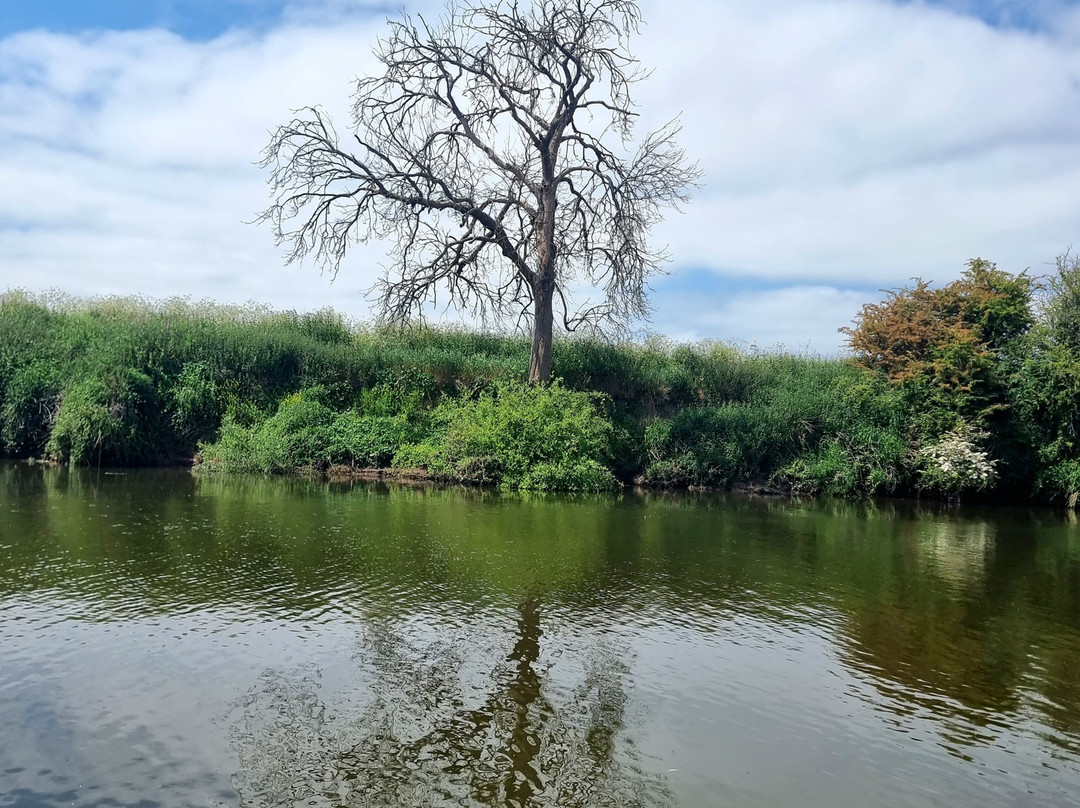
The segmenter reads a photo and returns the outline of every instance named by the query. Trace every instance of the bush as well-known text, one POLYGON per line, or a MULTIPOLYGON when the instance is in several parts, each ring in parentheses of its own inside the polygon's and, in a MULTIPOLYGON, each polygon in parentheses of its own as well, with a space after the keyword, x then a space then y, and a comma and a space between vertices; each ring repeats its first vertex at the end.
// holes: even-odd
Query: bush
POLYGON ((202 458, 209 466, 231 471, 255 471, 269 473, 291 472, 304 467, 327 465, 330 461, 330 447, 335 413, 317 400, 306 398, 302 393, 290 396, 283 400, 273 416, 250 427, 245 427, 232 420, 225 423, 219 443, 203 448, 202 458))
POLYGON ((685 409, 671 419, 653 421, 645 431, 646 452, 653 462, 647 467, 641 481, 646 484, 665 486, 725 486, 738 479, 759 478, 768 471, 775 457, 794 450, 783 445, 793 441, 799 426, 784 421, 777 409, 739 403, 712 407, 685 409))
POLYGON ((430 395, 432 391, 430 379, 421 375, 418 379, 416 373, 410 378, 404 378, 393 384, 383 383, 360 391, 360 410, 365 416, 386 417, 419 413, 426 394, 430 395))
POLYGON ((327 393, 317 386, 283 398, 273 416, 246 424, 231 416, 227 418, 218 442, 203 445, 199 458, 210 468, 229 471, 284 473, 304 468, 323 469, 330 465, 345 464, 363 467, 382 467, 387 465, 404 442, 417 439, 418 433, 415 418, 408 414, 390 415, 364 415, 351 411, 336 413, 321 400, 327 393))
POLYGON ((1076 355, 1080 355, 1080 257, 1067 251, 1057 258, 1055 270, 1047 280, 1043 295, 1039 301, 1039 322, 1046 329, 1048 340, 1076 355))
POLYGON ((675 344, 661 338, 618 345, 592 339, 560 339, 552 368, 565 382, 545 389, 523 386, 530 344, 520 337, 424 328, 393 330, 355 326, 329 310, 307 314, 174 301, 155 303, 132 299, 78 300, 11 293, 0 296, 0 452, 13 457, 53 456, 68 462, 142 464, 189 457, 199 448, 209 467, 276 472, 333 464, 417 466, 450 480, 539 489, 598 489, 635 479, 658 486, 777 484, 802 493, 955 495, 983 484, 934 477, 942 471, 933 458, 944 436, 967 423, 990 434, 972 449, 995 457, 995 494, 1075 503, 1080 496, 1080 260, 1065 254, 1045 286, 973 260, 961 279, 939 290, 921 283, 863 310, 849 334, 860 363, 738 350, 722 343, 675 344), (1043 290, 1036 307, 1030 305, 1034 288, 1043 290))
POLYGON ((353 335, 352 330, 346 320, 339 314, 328 308, 301 315, 299 319, 299 329, 302 334, 320 343, 331 345, 343 345, 348 344, 352 341, 353 335))
POLYGON ((138 465, 161 460, 161 448, 152 438, 162 431, 157 423, 161 414, 156 392, 149 377, 133 368, 89 376, 65 391, 45 451, 51 458, 71 464, 120 465, 138 465))
POLYGON ((821 416, 804 449, 777 472, 773 481, 799 495, 862 496, 903 492, 910 489, 912 434, 916 431, 908 398, 876 374, 869 374, 853 367, 833 379, 828 392, 820 398, 821 416))
POLYGON ((973 259, 959 280, 936 290, 920 279, 913 287, 888 292, 885 302, 865 304, 857 315, 853 327, 841 329, 861 364, 886 376, 892 382, 913 391, 912 406, 918 409, 941 409, 975 421, 987 417, 1005 398, 999 360, 1015 350, 1032 325, 1031 309, 1033 282, 1026 274, 1013 275, 982 259, 973 259))
POLYGON ((1080 356, 1065 345, 1051 340, 1047 331, 1040 331, 1033 340, 1027 357, 1013 382, 1011 403, 1020 429, 1019 444, 1026 449, 1023 466, 1030 472, 1027 479, 1039 495, 1054 500, 1068 500, 1080 490, 1080 477, 1074 472, 1080 464, 1080 375, 1080 356))
POLYGON ((364 467, 385 467, 389 465, 395 454, 403 444, 419 438, 418 429, 408 415, 390 415, 372 416, 346 412, 337 416, 330 427, 327 454, 328 461, 333 464, 349 464, 364 467))
POLYGON ((1080 336, 1080 258, 1067 252, 1057 258, 1056 270, 1047 280, 1038 303, 1036 326, 1025 345, 1024 356, 1012 378, 1010 403, 1016 415, 1018 456, 1011 464, 1029 472, 1019 480, 1029 483, 1039 497, 1076 507, 1080 492, 1080 336))
POLYGON ((236 405, 235 384, 220 384, 209 364, 204 362, 189 362, 184 365, 170 392, 171 418, 176 436, 184 443, 208 440, 216 433, 230 404, 236 405))
POLYGON ((228 416, 222 426, 218 440, 213 443, 202 443, 196 459, 203 469, 215 471, 240 472, 263 472, 268 470, 263 467, 263 459, 255 455, 255 428, 235 420, 232 416, 228 416))
POLYGON ((522 490, 547 491, 577 491, 596 492, 615 489, 617 482, 609 469, 594 459, 576 460, 564 460, 557 462, 540 462, 528 470, 516 487, 522 490))
POLYGON ((896 430, 865 425, 848 434, 827 437, 817 446, 794 460, 778 473, 776 481, 800 495, 865 496, 894 493, 905 485, 910 454, 909 442, 896 430))
POLYGON ((615 488, 618 483, 609 468, 613 428, 602 408, 603 398, 597 394, 572 391, 558 382, 545 386, 500 383, 472 398, 444 399, 431 414, 432 433, 425 442, 404 445, 393 460, 396 467, 423 467, 436 477, 454 481, 497 485, 506 489, 557 490, 603 490, 615 488))
POLYGON ((980 446, 989 436, 986 432, 962 424, 956 429, 944 434, 936 441, 919 449, 916 455, 915 462, 919 478, 918 485, 923 490, 930 491, 949 499, 958 499, 964 491, 982 491, 992 486, 996 480, 996 463, 980 446))
POLYGON ((2 392, 0 410, 0 443, 6 454, 15 457, 36 457, 42 454, 47 443, 59 403, 60 389, 59 373, 55 364, 41 361, 33 361, 12 372, 2 392))

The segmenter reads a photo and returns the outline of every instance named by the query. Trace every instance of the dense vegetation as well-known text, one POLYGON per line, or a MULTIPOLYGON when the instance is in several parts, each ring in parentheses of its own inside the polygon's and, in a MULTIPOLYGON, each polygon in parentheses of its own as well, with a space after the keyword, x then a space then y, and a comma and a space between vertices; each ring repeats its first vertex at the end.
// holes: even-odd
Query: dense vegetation
POLYGON ((854 360, 743 352, 719 343, 676 345, 661 341, 614 345, 592 340, 565 340, 555 351, 552 386, 526 385, 529 344, 521 338, 445 330, 393 331, 354 326, 330 311, 299 315, 259 309, 125 300, 83 301, 10 293, 0 299, 0 451, 12 458, 40 457, 73 464, 127 465, 169 463, 197 457, 203 468, 263 472, 364 468, 417 469, 434 479, 529 489, 600 490, 631 482, 660 487, 743 485, 825 495, 905 494, 945 498, 979 495, 1076 504, 1080 478, 1080 262, 1066 254, 1049 280, 1009 274, 984 261, 972 261, 961 279, 939 289, 920 282, 863 308, 848 332, 854 360))

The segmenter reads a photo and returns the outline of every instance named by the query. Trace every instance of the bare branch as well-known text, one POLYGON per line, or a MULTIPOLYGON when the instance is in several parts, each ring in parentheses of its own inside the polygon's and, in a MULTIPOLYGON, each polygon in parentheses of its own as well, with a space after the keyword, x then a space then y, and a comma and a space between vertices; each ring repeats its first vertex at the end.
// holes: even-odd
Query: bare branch
POLYGON ((635 153, 628 150, 636 118, 630 88, 646 76, 628 52, 629 39, 637 33, 640 17, 636 0, 570 0, 566 3, 457 0, 436 25, 420 17, 392 21, 376 52, 382 72, 357 80, 350 127, 355 150, 346 150, 323 110, 307 107, 274 133, 262 159, 270 174, 273 203, 260 217, 270 223, 290 262, 310 257, 335 275, 351 243, 376 238, 392 239, 394 264, 379 286, 379 303, 387 320, 405 323, 446 292, 448 305, 471 310, 492 321, 528 322, 534 330, 534 375, 545 378, 550 362, 550 325, 557 305, 563 329, 608 329, 647 313, 646 280, 660 269, 665 255, 649 249, 646 237, 664 209, 683 203, 700 174, 677 145, 677 121, 643 138, 635 153), (602 302, 575 307, 571 291, 587 286, 601 291, 602 302))

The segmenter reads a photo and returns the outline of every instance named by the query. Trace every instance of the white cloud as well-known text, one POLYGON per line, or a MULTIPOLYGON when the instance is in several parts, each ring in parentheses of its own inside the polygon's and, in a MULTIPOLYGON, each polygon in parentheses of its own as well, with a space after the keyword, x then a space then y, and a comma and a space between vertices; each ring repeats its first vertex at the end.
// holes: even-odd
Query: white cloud
POLYGON ((766 290, 741 292, 716 296, 712 301, 703 301, 699 295, 684 293, 662 297, 663 307, 659 308, 651 329, 677 340, 719 339, 749 348, 770 349, 780 346, 789 351, 815 353, 830 356, 844 352, 844 337, 838 333, 838 327, 848 325, 865 300, 865 292, 823 286, 796 285, 766 290))
MULTIPOLYGON (((879 0, 645 0, 646 25, 636 47, 643 63, 657 68, 639 93, 646 128, 683 111, 683 143, 706 171, 706 186, 683 215, 672 215, 656 234, 674 256, 673 271, 687 265, 784 281, 780 291, 743 293, 724 300, 663 298, 654 327, 680 333, 833 350, 836 326, 846 324, 863 295, 840 287, 894 286, 917 274, 940 281, 957 275, 966 259, 981 254, 1013 270, 1040 263, 1077 239, 1080 188, 1080 16, 1058 11, 1056 35, 993 28, 969 16, 916 4, 900 6, 879 0)), ((284 269, 268 229, 243 224, 268 202, 262 174, 254 164, 269 132, 296 107, 320 102, 343 124, 351 78, 372 65, 370 49, 384 25, 370 4, 331 1, 296 5, 279 27, 259 33, 234 30, 208 42, 190 42, 161 30, 72 36, 24 32, 0 42, 0 285, 90 293, 178 294, 232 301, 256 299, 287 307, 336 306, 357 316, 366 310, 358 291, 374 282, 386 252, 379 245, 358 246, 333 287, 312 267, 284 269)))
POLYGON ((112 33, 72 37, 33 32, 0 42, 0 75, 5 76, 0 105, 0 186, 20 192, 0 195, 0 222, 15 222, 19 229, 0 229, 0 286, 55 287, 78 294, 127 293, 204 296, 233 301, 265 300, 279 306, 310 308, 333 304, 358 315, 366 308, 358 292, 376 279, 383 249, 358 249, 349 275, 332 287, 313 270, 284 269, 268 229, 246 225, 267 202, 264 178, 255 163, 271 129, 302 104, 322 103, 343 119, 352 76, 367 68, 371 48, 356 46, 371 41, 382 24, 369 21, 330 28, 295 26, 259 36, 231 33, 207 43, 190 43, 163 31, 112 33))
POLYGON ((659 65, 651 83, 642 87, 644 107, 682 108, 686 145, 706 170, 706 187, 684 217, 673 217, 662 231, 680 259, 759 276, 895 283, 915 274, 933 277, 957 273, 965 259, 981 253, 1015 269, 1050 256, 1075 238, 1080 197, 1080 48, 1047 36, 992 28, 977 20, 939 9, 857 0, 799 3, 764 0, 753 4, 694 3, 682 14, 662 14, 657 7, 641 48, 644 60, 659 65), (692 64, 667 58, 675 41, 681 53, 698 54, 692 64))

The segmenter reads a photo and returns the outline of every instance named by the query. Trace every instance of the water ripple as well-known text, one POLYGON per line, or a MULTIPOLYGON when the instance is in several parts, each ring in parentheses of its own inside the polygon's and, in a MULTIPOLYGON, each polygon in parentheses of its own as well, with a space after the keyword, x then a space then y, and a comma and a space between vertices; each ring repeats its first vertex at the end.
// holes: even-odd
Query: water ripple
POLYGON ((0 748, 0 805, 368 805, 591 805, 1072 805, 1080 782, 1080 550, 1068 525, 1050 520, 999 518, 991 512, 925 513, 901 508, 850 509, 716 498, 532 498, 269 479, 200 480, 167 471, 98 477, 0 465, 0 748))

